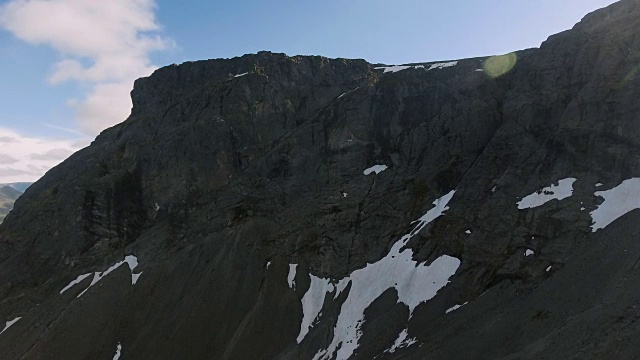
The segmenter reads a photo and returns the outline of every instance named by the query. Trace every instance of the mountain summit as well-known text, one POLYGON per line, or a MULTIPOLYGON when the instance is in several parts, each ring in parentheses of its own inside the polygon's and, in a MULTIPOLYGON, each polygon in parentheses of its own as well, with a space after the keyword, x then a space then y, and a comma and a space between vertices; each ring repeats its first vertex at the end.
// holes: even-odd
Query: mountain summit
POLYGON ((131 359, 637 359, 640 307, 637 225, 640 205, 640 79, 640 0, 624 0, 587 16, 571 30, 550 37, 541 47, 501 56, 392 66, 353 60, 263 52, 236 58, 192 62, 165 67, 134 83, 132 115, 124 122, 101 133, 93 143, 47 173, 21 196, 0 228, 0 315, 6 324, 0 335, 0 354, 7 359, 111 359, 115 355, 131 359))

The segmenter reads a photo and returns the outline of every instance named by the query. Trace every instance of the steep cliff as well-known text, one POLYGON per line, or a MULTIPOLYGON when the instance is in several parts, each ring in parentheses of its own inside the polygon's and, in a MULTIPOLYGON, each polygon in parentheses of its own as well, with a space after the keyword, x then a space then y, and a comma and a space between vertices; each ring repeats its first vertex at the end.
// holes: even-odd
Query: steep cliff
POLYGON ((640 127, 639 123, 640 1, 624 0, 587 16, 572 29, 549 38, 542 46, 505 56, 391 66, 358 60, 286 55, 266 52, 229 59, 199 61, 165 67, 134 83, 132 115, 123 123, 105 131, 88 147, 71 156, 25 192, 0 228, 0 315, 8 325, 0 336, 0 355, 8 359, 110 359, 118 351, 127 359, 634 359, 640 351, 638 319, 640 315, 637 226, 640 197, 640 127))

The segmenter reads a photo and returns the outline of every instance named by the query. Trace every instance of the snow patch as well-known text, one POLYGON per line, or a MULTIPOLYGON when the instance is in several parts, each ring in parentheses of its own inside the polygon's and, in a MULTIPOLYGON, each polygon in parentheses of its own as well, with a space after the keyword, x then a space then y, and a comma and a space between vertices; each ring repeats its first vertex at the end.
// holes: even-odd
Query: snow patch
POLYGON ((84 280, 85 279, 92 275, 92 273, 86 273, 88 274, 79 275, 76 279, 72 281, 59 292, 61 294, 63 293, 72 287, 78 284, 84 280))
POLYGON ((604 198, 604 202, 598 206, 595 210, 590 213, 593 221, 592 228, 593 233, 604 228, 622 216, 635 209, 640 209, 640 178, 632 178, 623 181, 621 184, 609 190, 603 191, 595 192, 595 196, 604 198))
POLYGON ((426 70, 428 71, 436 69, 441 69, 449 67, 456 66, 458 63, 458 61, 453 61, 449 62, 444 62, 431 64, 431 66, 426 70))
POLYGON ((346 198, 348 194, 345 192, 342 193, 344 199, 345 198, 346 198))
POLYGON ((117 345, 116 352, 113 358, 113 360, 118 360, 120 358, 121 354, 122 347, 120 342, 117 345))
POLYGON ((312 283, 303 300, 304 318, 300 333, 297 339, 300 343, 309 331, 312 322, 321 309, 327 293, 335 292, 334 299, 350 284, 350 289, 346 299, 342 305, 335 327, 332 341, 327 348, 317 352, 313 359, 326 359, 347 360, 357 348, 362 332, 361 328, 364 321, 364 312, 367 307, 387 290, 394 287, 397 292, 399 302, 409 307, 410 317, 417 306, 433 298, 437 292, 448 284, 450 277, 454 275, 461 263, 459 259, 444 254, 428 265, 413 260, 413 251, 405 247, 409 240, 437 218, 443 216, 455 191, 452 191, 446 195, 434 201, 434 207, 416 221, 416 227, 394 244, 388 254, 380 260, 354 272, 334 285, 329 280, 311 277, 312 283))
POLYGON ((551 271, 552 267, 553 266, 548 266, 545 271, 547 272, 551 271))
POLYGON ((117 263, 113 265, 104 272, 95 272, 92 280, 89 286, 77 296, 77 298, 81 297, 85 293, 94 285, 109 274, 121 266, 126 263, 130 269, 132 280, 132 285, 135 285, 141 273, 135 274, 134 275, 133 271, 138 265, 137 257, 132 255, 127 255, 124 260, 117 263))
POLYGON ((3 330, 1 332, 0 330, 0 334, 4 333, 4 332, 18 321, 22 318, 20 317, 16 317, 16 318, 10 321, 7 321, 3 330))
POLYGON ((296 286, 295 282, 295 278, 298 264, 290 264, 289 267, 290 267, 287 282, 288 280, 289 287, 295 290, 295 286, 296 286))
POLYGON ((336 98, 339 99, 343 97, 346 93, 345 91, 344 93, 343 93, 336 98))
POLYGON ((334 295, 334 299, 338 299, 337 298, 344 290, 350 283, 346 281, 340 281, 336 286, 336 291, 334 295))
POLYGON ((236 78, 244 76, 248 74, 248 72, 246 72, 244 73, 235 75, 234 78, 236 78))
POLYGON ((268 261, 266 265, 266 269, 268 269, 270 267, 271 263, 271 261, 268 261))
POLYGON ((445 314, 447 314, 451 312, 455 311, 467 304, 469 303, 467 302, 464 303, 460 305, 455 305, 452 307, 446 310, 445 314))
POLYGON ((471 229, 470 231, 469 229, 464 232, 467 234, 472 234, 471 229))
POLYGON ((369 175, 374 172, 376 173, 376 175, 384 171, 388 168, 386 165, 382 165, 378 164, 364 170, 363 172, 364 176, 369 175))
POLYGON ((416 343, 418 341, 414 338, 408 338, 408 329, 404 329, 399 335, 392 346, 389 349, 385 350, 385 353, 393 353, 397 350, 402 348, 406 348, 416 343))
POLYGON ((528 257, 533 255, 536 253, 533 250, 529 249, 527 249, 524 254, 525 257, 528 257))
POLYGON ((385 71, 382 73, 389 73, 389 72, 393 73, 411 68, 413 68, 413 66, 395 65, 394 66, 380 67, 376 67, 373 69, 378 70, 382 69, 385 71))
POLYGON ((477 72, 484 72, 484 69, 478 69, 474 70, 477 72))
POLYGON ((598 183, 594 185, 596 186, 594 187, 600 187, 604 184, 600 183, 598 183))
POLYGON ((300 343, 305 337, 314 324, 316 320, 320 318, 326 294, 333 292, 335 288, 333 284, 331 284, 329 279, 319 278, 315 276, 311 275, 311 281, 309 289, 302 298, 303 314, 303 318, 299 334, 297 338, 297 342, 300 343))
POLYGON ((568 178, 559 180, 558 185, 553 184, 527 196, 517 203, 519 210, 538 207, 552 200, 562 200, 569 197, 573 194, 573 183, 578 179, 572 178, 568 178))
MULTIPOLYGON (((401 71, 412 68, 419 69, 425 69, 425 66, 426 65, 418 65, 414 66, 410 65, 395 65, 391 66, 383 66, 373 68, 376 70, 384 70, 384 73, 393 73, 401 71)), ((426 69, 428 71, 436 69, 441 69, 458 65, 458 61, 452 61, 450 62, 442 62, 438 63, 430 64, 428 69, 426 69)))
POLYGON ((131 276, 132 274, 132 285, 136 285, 137 282, 139 278, 142 273, 141 271, 140 273, 136 274, 132 273, 131 276))

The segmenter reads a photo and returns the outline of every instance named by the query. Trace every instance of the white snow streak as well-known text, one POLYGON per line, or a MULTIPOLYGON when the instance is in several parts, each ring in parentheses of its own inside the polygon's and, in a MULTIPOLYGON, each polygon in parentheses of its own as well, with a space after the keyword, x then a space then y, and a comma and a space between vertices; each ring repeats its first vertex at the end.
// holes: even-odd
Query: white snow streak
POLYGON ((527 249, 524 254, 525 257, 528 257, 533 255, 536 253, 533 250, 529 249, 527 249))
POLYGON ((60 291, 60 294, 64 293, 64 292, 77 284, 78 284, 88 277, 92 275, 92 273, 86 273, 88 274, 79 275, 76 279, 72 281, 60 291))
POLYGON ((381 67, 377 67, 373 68, 376 70, 383 69, 385 74, 390 72, 393 73, 411 68, 414 66, 405 66, 393 65, 395 66, 381 67))
POLYGON ((120 358, 121 354, 121 352, 122 348, 121 343, 118 343, 116 350, 116 352, 113 358, 113 360, 118 360, 120 358))
POLYGON ((592 228, 593 233, 604 228, 620 217, 633 210, 640 208, 640 178, 632 178, 624 181, 619 185, 609 190, 596 192, 595 195, 604 198, 604 202, 597 207, 594 211, 590 212, 593 221, 592 228))
POLYGON ((77 298, 81 297, 85 293, 94 285, 109 274, 118 268, 122 265, 126 263, 130 269, 132 278, 132 285, 135 285, 141 273, 137 274, 134 274, 133 271, 138 265, 137 257, 131 255, 127 255, 124 260, 119 262, 115 264, 109 268, 104 272, 95 272, 92 280, 89 286, 77 296, 77 298))
POLYGON ((453 61, 449 62, 444 62, 431 64, 430 68, 427 70, 441 69, 449 67, 456 66, 458 63, 458 61, 453 61))
POLYGON ((248 74, 248 72, 246 72, 244 73, 235 75, 234 78, 236 78, 244 76, 248 74))
POLYGON ((415 338, 408 338, 408 330, 404 329, 399 335, 392 346, 389 349, 385 350, 385 353, 393 353, 397 350, 403 348, 409 347, 417 342, 415 338))
POLYGON ((443 215, 455 191, 451 192, 433 202, 435 206, 414 223, 417 223, 414 229, 394 244, 388 254, 380 260, 354 272, 349 276, 341 280, 335 285, 331 284, 329 279, 321 279, 311 275, 311 284, 303 300, 304 319, 297 341, 301 342, 307 334, 323 305, 326 294, 335 291, 334 300, 350 283, 351 286, 347 297, 341 308, 334 330, 333 340, 326 350, 320 350, 313 359, 329 359, 346 360, 353 354, 362 335, 361 327, 364 321, 364 312, 367 307, 388 289, 395 288, 398 295, 398 301, 409 307, 410 317, 417 306, 433 298, 439 290, 449 283, 449 278, 454 275, 460 264, 459 259, 446 255, 441 256, 428 265, 413 260, 413 251, 405 246, 409 240, 435 219, 443 215))
POLYGON ((288 277, 288 281, 289 287, 295 290, 295 286, 296 286, 295 282, 295 278, 298 264, 290 264, 289 267, 290 267, 288 277))
POLYGON ((459 309, 469 303, 467 302, 464 303, 460 305, 457 304, 450 308, 446 310, 445 314, 447 314, 454 311, 459 309))
POLYGON ((558 185, 553 184, 525 197, 519 202, 517 204, 519 210, 538 207, 554 199, 561 200, 570 197, 573 193, 573 183, 578 179, 572 178, 559 180, 558 185))
POLYGON ((4 333, 7 329, 13 325, 22 318, 20 317, 16 317, 16 318, 10 321, 7 321, 5 326, 3 330, 1 332, 0 330, 0 334, 4 333))
POLYGON ((363 173, 365 176, 368 175, 372 174, 374 171, 376 174, 376 175, 382 172, 388 168, 386 165, 382 165, 378 164, 364 170, 363 173))
POLYGON ((320 317, 320 312, 323 306, 326 294, 333 292, 335 288, 333 284, 331 284, 329 279, 319 278, 315 276, 311 275, 311 283, 308 291, 307 291, 302 299, 303 313, 303 318, 299 334, 297 338, 297 342, 300 343, 304 338, 313 326, 316 319, 320 317))
POLYGON ((141 271, 140 273, 136 274, 132 273, 131 276, 132 274, 132 285, 135 285, 137 282, 139 278, 142 273, 141 271))
POLYGON ((552 269, 552 266, 548 266, 545 271, 548 272, 552 269))
MULTIPOLYGON (((401 71, 412 68, 419 69, 425 69, 425 66, 426 65, 418 65, 414 66, 408 65, 395 65, 391 66, 374 67, 375 70, 384 70, 384 73, 393 73, 401 71)), ((450 62, 442 62, 438 63, 430 64, 428 69, 426 69, 428 71, 436 69, 441 69, 458 65, 458 61, 452 61, 450 62)))

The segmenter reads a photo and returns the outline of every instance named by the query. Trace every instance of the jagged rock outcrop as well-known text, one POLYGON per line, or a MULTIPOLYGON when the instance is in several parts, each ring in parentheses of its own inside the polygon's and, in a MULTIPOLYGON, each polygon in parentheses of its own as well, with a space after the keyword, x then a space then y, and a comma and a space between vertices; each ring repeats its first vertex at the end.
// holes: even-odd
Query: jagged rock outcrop
POLYGON ((26 191, 0 228, 0 314, 8 325, 0 337, 0 355, 6 359, 111 358, 118 348, 125 359, 309 359, 313 358, 396 359, 634 359, 640 348, 634 337, 639 333, 637 212, 640 169, 638 82, 640 1, 624 0, 589 15, 569 31, 550 37, 540 48, 517 52, 507 58, 480 58, 392 67, 353 60, 260 53, 232 59, 200 61, 165 67, 134 84, 132 115, 123 123, 105 131, 88 147, 73 155, 26 191))

